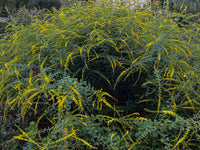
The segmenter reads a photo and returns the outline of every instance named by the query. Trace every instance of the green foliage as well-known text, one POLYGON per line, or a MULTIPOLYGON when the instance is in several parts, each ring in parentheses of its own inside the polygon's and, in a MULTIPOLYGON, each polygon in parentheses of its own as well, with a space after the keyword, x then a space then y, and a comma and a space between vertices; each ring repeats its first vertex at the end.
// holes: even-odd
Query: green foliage
POLYGON ((158 120, 154 120, 154 122, 141 121, 135 122, 134 123, 137 127, 133 132, 132 134, 137 138, 137 141, 142 141, 143 145, 136 145, 137 149, 189 149, 198 149, 200 145, 198 141, 199 137, 199 114, 188 119, 180 118, 182 117, 178 117, 175 119, 173 119, 168 115, 165 114, 160 116, 162 117, 158 120))
POLYGON ((169 0, 168 3, 169 3, 169 7, 171 10, 175 10, 179 12, 183 11, 185 8, 186 6, 187 8, 186 13, 192 13, 194 14, 199 13, 200 8, 199 3, 199 1, 197 0, 169 0))
MULTIPOLYGON (((108 1, 101 3, 77 3, 72 8, 64 7, 57 11, 49 12, 38 11, 29 12, 25 10, 19 11, 20 17, 13 17, 6 28, 6 32, 0 42, 0 99, 1 115, 5 120, 5 124, 1 124, 3 130, 7 130, 8 123, 6 121, 15 121, 11 128, 19 130, 14 130, 13 138, 7 142, 13 142, 17 139, 24 141, 18 144, 25 149, 135 149, 190 149, 199 148, 199 121, 200 81, 200 66, 199 23, 188 21, 188 25, 180 27, 174 18, 187 15, 183 13, 169 12, 165 10, 155 11, 147 7, 142 11, 136 7, 130 11, 124 6, 108 1), (14 118, 9 117, 13 114, 14 118)), ((186 17, 194 17, 189 13, 186 17)))
POLYGON ((1 134, 0 141, 0 147, 1 149, 5 149, 8 150, 6 149, 13 150, 22 148, 20 146, 20 144, 21 146, 20 141, 14 140, 16 141, 7 141, 11 139, 12 139, 13 136, 17 136, 19 134, 18 130, 14 127, 14 124, 18 122, 16 118, 13 117, 14 115, 10 113, 9 116, 5 122, 2 117, 3 115, 2 109, 0 112, 1 119, 0 120, 0 136, 1 134))
MULTIPOLYGON (((48 134, 47 136, 42 138, 43 139, 39 139, 39 136, 43 130, 38 131, 36 123, 32 122, 29 127, 28 129, 28 133, 29 137, 32 137, 32 140, 36 141, 45 149, 54 149, 55 147, 61 149, 87 149, 97 147, 100 149, 102 148, 107 149, 116 147, 121 148, 126 146, 125 142, 122 140, 120 140, 120 134, 116 132, 118 128, 110 128, 106 126, 102 126, 105 124, 105 119, 101 118, 102 117, 94 116, 89 117, 83 116, 74 115, 67 114, 69 115, 65 115, 65 118, 59 118, 62 116, 59 116, 57 124, 54 128, 50 129, 48 129, 48 134), (66 135, 71 133, 70 129, 75 131, 74 136, 64 139, 66 135), (111 135, 115 133, 115 138, 111 140, 111 135), (86 141, 90 141, 90 142, 94 147, 90 146, 86 142, 86 141), (36 136, 34 135, 38 135, 38 139, 36 136), (105 133, 110 133, 106 135, 105 134, 105 133), (53 141, 57 141, 58 142, 53 142, 53 141), (84 138, 84 143, 83 141, 84 138), (113 146, 112 144, 113 141, 113 146), (55 143, 57 144, 52 144, 55 143)), ((37 149, 36 145, 33 144, 30 139, 29 140, 24 147, 24 149, 37 149)))
POLYGON ((10 22, 12 22, 12 23, 17 25, 18 26, 22 25, 25 26, 29 25, 33 22, 34 22, 35 19, 38 19, 43 20, 48 13, 49 15, 49 11, 43 9, 41 10, 36 10, 38 9, 33 10, 29 10, 25 9, 25 7, 18 9, 16 13, 12 14, 10 17, 10 22))
POLYGON ((1 35, 3 33, 5 33, 5 28, 7 24, 6 22, 2 21, 0 23, 0 28, 1 26, 0 31, 1 35))

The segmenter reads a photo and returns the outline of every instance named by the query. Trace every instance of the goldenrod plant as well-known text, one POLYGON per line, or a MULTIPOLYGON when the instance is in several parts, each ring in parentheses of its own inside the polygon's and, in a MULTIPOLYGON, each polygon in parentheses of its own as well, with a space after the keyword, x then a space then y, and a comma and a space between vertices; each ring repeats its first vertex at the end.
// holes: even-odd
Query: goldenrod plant
POLYGON ((46 11, 29 11, 22 8, 19 13, 26 17, 12 17, 5 28, 5 33, 1 33, 0 46, 0 112, 3 119, 0 123, 2 135, 0 139, 2 149, 38 149, 42 150, 67 149, 154 149, 200 149, 199 117, 200 107, 200 35, 200 26, 197 20, 188 19, 188 24, 180 26, 175 18, 183 16, 187 18, 195 18, 199 14, 185 14, 186 8, 179 13, 171 12, 166 8, 156 7, 149 2, 142 10, 140 6, 129 7, 128 2, 123 0, 119 3, 111 1, 85 2, 76 2, 72 7, 63 6, 60 10, 46 11), (13 136, 5 136, 6 132, 13 136), (8 146, 4 143, 13 143, 8 146), (8 132, 10 128, 14 129, 8 132))

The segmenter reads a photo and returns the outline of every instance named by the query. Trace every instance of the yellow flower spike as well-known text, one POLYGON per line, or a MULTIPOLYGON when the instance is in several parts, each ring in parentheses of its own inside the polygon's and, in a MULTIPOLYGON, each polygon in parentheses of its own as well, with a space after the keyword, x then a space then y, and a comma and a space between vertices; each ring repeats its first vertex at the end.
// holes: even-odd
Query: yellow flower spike
POLYGON ((19 126, 15 125, 22 133, 22 134, 18 136, 14 136, 12 139, 12 140, 17 139, 22 140, 33 143, 37 146, 38 146, 39 149, 42 149, 42 147, 35 141, 31 139, 27 133, 22 130, 19 126))
POLYGON ((98 148, 93 146, 84 140, 77 137, 76 138, 76 139, 82 142, 86 145, 94 149, 98 149, 98 148))
POLYGON ((155 65, 154 64, 154 69, 157 73, 159 71, 157 70, 155 65))
POLYGON ((114 133, 112 134, 110 140, 111 138, 111 144, 112 146, 112 141, 115 134, 114 133))
POLYGON ((188 135, 190 131, 190 129, 188 128, 185 133, 183 137, 174 145, 173 149, 174 149, 181 143, 185 140, 188 135))
POLYGON ((72 132, 72 133, 60 139, 55 141, 56 142, 52 142, 51 144, 55 144, 59 142, 63 141, 69 138, 69 137, 73 137, 71 136, 75 135, 75 132, 72 132))
POLYGON ((174 75, 175 70, 176 69, 172 68, 170 74, 171 79, 174 75))
POLYGON ((177 114, 172 111, 164 110, 160 111, 160 112, 165 114, 169 114, 176 117, 179 117, 177 114))

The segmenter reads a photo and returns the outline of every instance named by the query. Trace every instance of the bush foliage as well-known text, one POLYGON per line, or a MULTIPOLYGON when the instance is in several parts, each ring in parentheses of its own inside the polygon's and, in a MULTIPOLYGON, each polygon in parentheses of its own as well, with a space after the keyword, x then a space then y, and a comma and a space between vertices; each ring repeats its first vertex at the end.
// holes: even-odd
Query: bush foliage
MULTIPOLYGON (((20 14, 27 17, 11 18, 6 28, 6 32, 1 34, 4 38, 0 39, 1 54, 0 63, 0 93, 1 115, 5 121, 0 124, 4 133, 8 132, 8 125, 12 128, 12 139, 1 138, 0 140, 16 145, 12 148, 35 149, 154 149, 200 149, 199 113, 200 97, 200 52, 199 21, 193 22, 189 19, 198 16, 198 14, 190 14, 170 12, 164 9, 159 10, 147 6, 143 11, 137 6, 130 10, 126 5, 105 1, 101 3, 77 3, 71 7, 66 7, 50 12, 31 13, 27 11, 20 14), (188 18, 188 23, 179 25, 176 19, 180 17, 188 18)), ((12 149, 1 143, 2 148, 12 149)))

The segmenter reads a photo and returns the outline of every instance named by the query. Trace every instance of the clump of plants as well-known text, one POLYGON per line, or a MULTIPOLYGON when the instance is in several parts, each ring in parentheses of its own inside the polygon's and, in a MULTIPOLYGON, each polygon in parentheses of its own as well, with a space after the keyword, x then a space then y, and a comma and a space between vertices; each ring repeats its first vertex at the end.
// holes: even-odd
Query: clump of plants
MULTIPOLYGON (((137 6, 131 10, 124 5, 107 1, 103 1, 97 4, 91 2, 87 3, 78 3, 71 7, 63 7, 59 10, 55 10, 44 15, 34 15, 34 19, 23 25, 23 20, 19 21, 14 19, 8 23, 6 38, 0 40, 1 53, 0 64, 0 79, 1 115, 4 120, 13 121, 13 138, 6 141, 11 142, 20 140, 19 147, 25 149, 133 149, 192 149, 200 147, 199 138, 199 126, 200 68, 199 24, 189 21, 187 25, 180 27, 174 18, 178 16, 184 15, 184 11, 180 14, 170 12, 166 10, 155 11, 155 9, 147 6, 142 12, 137 6), (12 113, 13 117, 9 117, 12 113)), ((27 16, 32 17, 31 13, 26 11, 27 16)))

